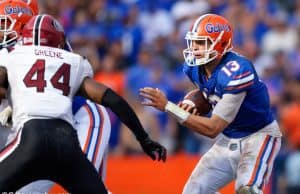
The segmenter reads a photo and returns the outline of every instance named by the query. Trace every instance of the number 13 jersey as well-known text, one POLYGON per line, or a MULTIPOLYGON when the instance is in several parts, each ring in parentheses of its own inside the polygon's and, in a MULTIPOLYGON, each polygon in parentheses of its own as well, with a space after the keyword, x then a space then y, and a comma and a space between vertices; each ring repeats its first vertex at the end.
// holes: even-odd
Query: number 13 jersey
POLYGON ((274 118, 270 108, 269 96, 268 93, 267 88, 263 82, 259 80, 254 67, 250 61, 244 57, 233 52, 228 52, 223 57, 219 65, 214 70, 210 78, 207 78, 202 68, 198 66, 191 67, 185 64, 183 69, 192 82, 198 86, 205 95, 209 102, 214 106, 221 100, 224 94, 236 94, 242 92, 246 92, 246 96, 240 107, 240 108, 235 118, 222 133, 231 138, 239 138, 244 137, 256 132, 274 121, 274 118))
POLYGON ((17 46, 10 49, 3 49, 0 53, 0 66, 5 67, 7 71, 9 87, 10 87, 10 97, 13 108, 13 127, 18 128, 22 126, 27 120, 34 118, 59 118, 65 120, 73 125, 72 112, 72 100, 79 88, 84 78, 93 76, 93 71, 89 62, 81 56, 61 49, 43 46, 17 46))

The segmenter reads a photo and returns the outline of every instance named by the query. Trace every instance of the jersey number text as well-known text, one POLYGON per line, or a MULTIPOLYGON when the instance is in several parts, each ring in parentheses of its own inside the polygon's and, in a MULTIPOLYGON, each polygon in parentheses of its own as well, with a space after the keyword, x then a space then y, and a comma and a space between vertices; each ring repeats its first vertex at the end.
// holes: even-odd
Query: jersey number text
MULTIPOLYGON (((23 81, 26 87, 36 87, 37 92, 44 92, 44 88, 48 85, 44 77, 45 73, 45 60, 41 59, 38 59, 27 73, 24 78, 23 81)), ((65 63, 58 68, 58 69, 51 78, 50 81, 53 87, 62 91, 64 96, 68 96, 70 92, 70 88, 69 84, 70 80, 70 65, 65 63)))

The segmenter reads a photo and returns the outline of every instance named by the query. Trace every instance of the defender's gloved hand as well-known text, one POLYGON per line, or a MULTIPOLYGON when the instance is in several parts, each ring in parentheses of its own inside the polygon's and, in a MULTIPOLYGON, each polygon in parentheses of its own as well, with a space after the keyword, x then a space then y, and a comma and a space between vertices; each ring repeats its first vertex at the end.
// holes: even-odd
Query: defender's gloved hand
POLYGON ((148 137, 144 139, 139 141, 142 147, 144 152, 152 158, 152 160, 156 160, 156 156, 159 162, 161 160, 165 162, 166 161, 166 157, 167 153, 166 148, 161 145, 158 143, 152 140, 148 137))

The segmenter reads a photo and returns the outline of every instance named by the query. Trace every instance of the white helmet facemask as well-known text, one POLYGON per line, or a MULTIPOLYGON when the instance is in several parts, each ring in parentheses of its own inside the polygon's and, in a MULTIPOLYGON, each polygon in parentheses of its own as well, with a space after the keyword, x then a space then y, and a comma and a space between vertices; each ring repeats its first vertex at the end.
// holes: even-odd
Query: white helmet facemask
POLYGON ((211 38, 212 37, 206 36, 199 36, 195 33, 191 32, 188 32, 185 37, 187 41, 187 47, 183 52, 184 58, 187 65, 191 66, 195 66, 204 65, 210 62, 215 59, 218 55, 219 54, 214 48, 217 43, 219 43, 224 33, 224 31, 222 31, 214 42, 211 38), (196 52, 193 48, 193 42, 195 41, 203 41, 204 43, 204 50, 196 50, 196 52))
POLYGON ((16 22, 17 21, 13 19, 8 15, 0 15, 0 32, 3 37, 1 41, 0 39, 0 46, 3 47, 9 46, 16 41, 17 41, 18 37, 18 33, 13 29, 16 22))

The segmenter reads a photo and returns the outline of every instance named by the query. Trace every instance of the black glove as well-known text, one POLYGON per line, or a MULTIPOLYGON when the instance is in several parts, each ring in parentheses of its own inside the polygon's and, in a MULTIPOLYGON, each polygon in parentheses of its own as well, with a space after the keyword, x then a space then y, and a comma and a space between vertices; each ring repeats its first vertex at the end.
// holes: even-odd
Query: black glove
POLYGON ((161 160, 165 162, 166 161, 166 157, 167 153, 166 148, 161 145, 158 143, 152 140, 148 137, 144 139, 140 141, 139 141, 144 152, 152 158, 152 160, 156 160, 156 155, 159 162, 161 160))

